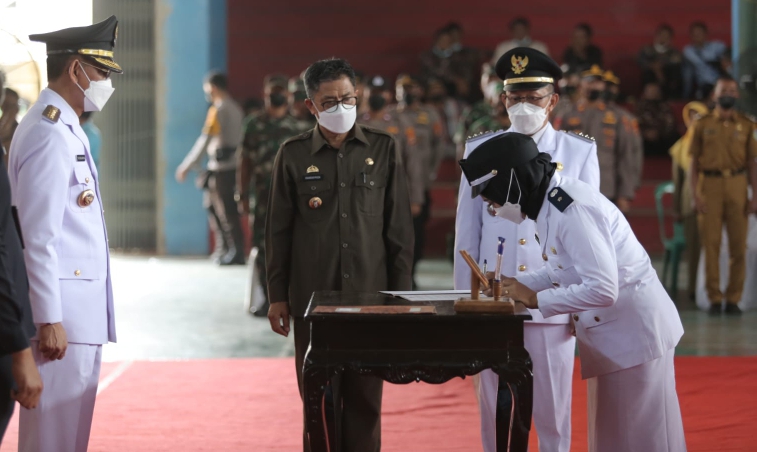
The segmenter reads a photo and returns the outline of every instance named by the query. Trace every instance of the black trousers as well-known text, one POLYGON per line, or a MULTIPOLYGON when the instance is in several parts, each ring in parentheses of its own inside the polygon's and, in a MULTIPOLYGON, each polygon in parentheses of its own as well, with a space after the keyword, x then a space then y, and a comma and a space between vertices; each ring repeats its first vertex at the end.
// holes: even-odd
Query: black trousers
MULTIPOLYGON (((381 407, 383 387, 383 382, 380 378, 369 376, 362 376, 352 371, 346 371, 331 380, 331 398, 327 390, 326 399, 333 401, 330 412, 341 420, 338 426, 328 425, 330 438, 336 438, 336 452, 379 452, 381 447, 381 407)), ((302 372, 305 354, 309 346, 310 338, 310 332, 309 323, 301 318, 294 318, 295 363, 301 399, 303 395, 303 387, 302 372)), ((307 440, 307 426, 303 432, 303 452, 309 452, 309 446, 307 440)), ((326 418, 331 419, 332 415, 326 418)), ((327 413, 329 408, 327 403, 327 413)))
POLYGON ((219 257, 228 252, 234 250, 234 257, 240 256, 244 259, 244 237, 240 221, 240 217, 234 197, 236 185, 236 170, 225 170, 210 173, 204 195, 204 205, 207 210, 211 229, 214 233, 215 243, 215 249, 214 254, 219 257))
POLYGON ((11 392, 15 387, 15 383, 12 376, 12 357, 9 355, 0 356, 0 444, 1 444, 7 427, 13 413, 15 402, 11 397, 11 392))

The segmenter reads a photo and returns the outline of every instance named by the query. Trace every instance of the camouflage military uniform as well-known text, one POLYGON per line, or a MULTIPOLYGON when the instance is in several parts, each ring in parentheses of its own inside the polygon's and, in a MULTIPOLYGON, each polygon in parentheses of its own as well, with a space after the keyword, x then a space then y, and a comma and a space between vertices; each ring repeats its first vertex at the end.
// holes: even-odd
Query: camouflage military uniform
POLYGON ((597 147, 600 170, 600 192, 610 199, 615 201, 619 198, 633 199, 641 168, 641 151, 638 147, 638 126, 636 122, 619 113, 615 108, 609 107, 601 101, 590 104, 584 101, 580 101, 566 113, 555 118, 554 127, 559 130, 573 131, 578 133, 582 132, 595 138, 597 147))
POLYGON ((462 159, 462 154, 464 150, 465 142, 468 136, 472 135, 471 127, 473 123, 486 116, 490 115, 491 111, 491 107, 488 102, 484 100, 476 103, 471 106, 465 108, 461 114, 461 118, 454 136, 454 141, 457 146, 458 153, 458 157, 462 159))
POLYGON ((504 130, 509 128, 509 126, 500 122, 500 118, 493 114, 490 113, 485 116, 472 123, 469 129, 469 136, 471 136, 482 133, 490 131, 504 130))
POLYGON ((264 111, 247 118, 243 126, 243 136, 242 143, 238 151, 240 158, 250 160, 252 168, 252 180, 248 188, 250 217, 249 222, 252 232, 252 245, 259 249, 256 262, 264 292, 266 292, 265 255, 264 245, 265 241, 265 220, 271 182, 271 177, 274 160, 281 144, 288 139, 301 133, 296 119, 289 115, 276 119, 271 117, 264 111))

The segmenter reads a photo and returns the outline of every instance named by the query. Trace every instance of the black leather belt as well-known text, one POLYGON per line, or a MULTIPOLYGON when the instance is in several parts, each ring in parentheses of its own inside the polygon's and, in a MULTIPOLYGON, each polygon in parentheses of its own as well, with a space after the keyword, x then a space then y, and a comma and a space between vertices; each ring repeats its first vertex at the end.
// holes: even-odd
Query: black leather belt
POLYGON ((728 177, 735 176, 741 174, 746 173, 746 168, 742 168, 735 170, 728 170, 730 169, 723 170, 701 170, 702 174, 709 177, 728 177))

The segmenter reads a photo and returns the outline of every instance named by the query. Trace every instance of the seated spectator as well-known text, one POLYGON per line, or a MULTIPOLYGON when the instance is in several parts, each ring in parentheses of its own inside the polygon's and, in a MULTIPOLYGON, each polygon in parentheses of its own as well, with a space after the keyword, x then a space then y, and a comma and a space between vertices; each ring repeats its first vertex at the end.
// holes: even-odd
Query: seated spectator
POLYGON ((565 49, 563 56, 563 64, 568 66, 568 71, 574 72, 589 68, 594 65, 603 66, 602 50, 591 43, 593 32, 592 28, 589 24, 581 23, 574 28, 571 45, 565 49))
POLYGON ((681 53, 672 46, 673 30, 669 25, 663 24, 658 27, 652 43, 642 48, 639 54, 638 61, 642 74, 642 85, 652 82, 658 83, 661 87, 665 99, 679 99, 683 94, 682 64, 683 60, 681 53))
POLYGON ((659 84, 653 82, 645 85, 642 96, 637 104, 636 113, 641 134, 643 140, 644 152, 646 156, 657 155, 666 155, 670 147, 677 139, 675 124, 675 118, 671 107, 663 98, 662 91, 659 84))
POLYGON ((690 27, 690 37, 691 43, 683 49, 684 63, 684 95, 688 98, 694 98, 698 100, 707 99, 711 92, 719 76, 723 74, 721 63, 721 58, 726 51, 726 45, 720 41, 709 41, 707 26, 701 22, 695 22, 690 27))
POLYGON ((435 77, 444 81, 453 97, 470 104, 481 98, 481 94, 478 88, 478 69, 481 63, 481 54, 477 50, 466 47, 462 44, 462 30, 459 24, 451 23, 436 32, 434 45, 432 49, 421 56, 422 77, 435 77))
POLYGON ((549 55, 547 45, 541 42, 533 40, 530 35, 530 24, 528 19, 521 17, 513 20, 510 24, 509 28, 511 39, 500 43, 496 48, 491 60, 491 65, 495 66, 498 60, 503 54, 512 49, 518 47, 529 47, 538 50, 546 55, 549 55))

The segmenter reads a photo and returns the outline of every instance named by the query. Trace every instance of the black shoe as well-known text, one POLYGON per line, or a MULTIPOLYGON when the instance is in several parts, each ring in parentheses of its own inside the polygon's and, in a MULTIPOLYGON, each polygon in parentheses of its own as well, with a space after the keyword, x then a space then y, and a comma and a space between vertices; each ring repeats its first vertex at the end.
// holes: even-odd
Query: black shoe
POLYGON ((716 304, 711 304, 711 305, 708 312, 710 316, 717 316, 721 315, 722 311, 722 307, 720 303, 716 304))
POLYGON ((220 259, 219 265, 223 266, 238 265, 244 265, 246 264, 245 260, 245 256, 241 253, 237 253, 236 250, 232 250, 220 259))
POLYGON ((252 315, 256 317, 267 317, 268 312, 270 304, 267 301, 262 307, 254 311, 251 311, 252 315))
POLYGON ((730 315, 738 316, 742 315, 742 311, 738 306, 737 304, 730 303, 726 303, 725 308, 725 314, 730 315))

